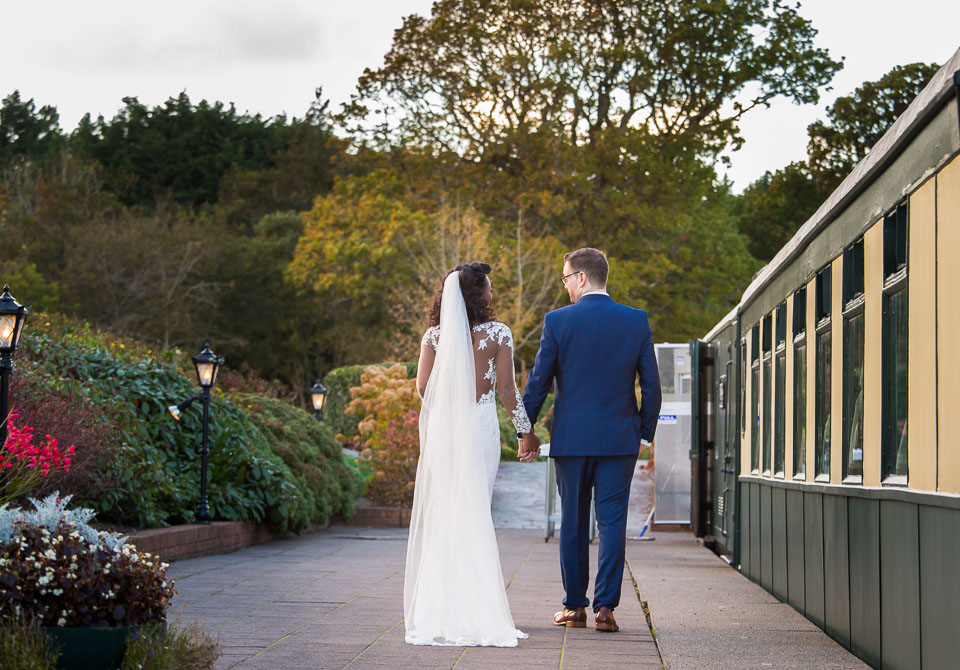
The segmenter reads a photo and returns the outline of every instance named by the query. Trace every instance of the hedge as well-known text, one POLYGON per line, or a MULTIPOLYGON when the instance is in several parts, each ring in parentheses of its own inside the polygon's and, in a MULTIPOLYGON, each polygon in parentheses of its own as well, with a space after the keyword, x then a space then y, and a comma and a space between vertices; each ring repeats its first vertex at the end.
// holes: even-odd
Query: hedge
MULTIPOLYGON (((103 485, 90 491, 63 490, 77 495, 77 502, 96 508, 99 519, 142 528, 194 522, 200 470, 201 405, 195 402, 176 423, 166 408, 198 393, 195 379, 183 374, 184 356, 178 351, 162 351, 61 318, 52 329, 55 320, 42 314, 30 317, 40 327, 25 329, 17 364, 36 384, 54 391, 51 396, 68 394, 99 410, 117 444, 104 446, 96 475, 103 485)), ((209 500, 212 519, 266 522, 273 532, 299 531, 323 515, 352 513, 351 496, 358 494, 359 478, 347 474, 329 430, 305 428, 311 415, 292 406, 288 413, 267 397, 254 404, 252 396, 246 396, 247 411, 214 387, 210 413, 209 500), (286 431, 276 431, 270 417, 280 415, 295 425, 286 431), (313 439, 316 458, 308 454, 313 439), (308 463, 313 470, 300 470, 308 463)), ((22 421, 29 424, 32 418, 25 414, 22 421)))

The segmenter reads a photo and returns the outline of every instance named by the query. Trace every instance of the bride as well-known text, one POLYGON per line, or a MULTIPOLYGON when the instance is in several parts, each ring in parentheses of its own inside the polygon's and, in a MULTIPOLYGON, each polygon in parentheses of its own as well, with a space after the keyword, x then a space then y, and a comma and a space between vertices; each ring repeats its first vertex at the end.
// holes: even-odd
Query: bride
POLYGON ((417 379, 418 389, 423 400, 420 416, 420 450, 405 567, 404 608, 407 643, 423 645, 512 647, 528 635, 516 629, 506 596, 490 505, 500 454, 500 438, 495 396, 498 392, 519 434, 533 431, 514 380, 513 341, 509 327, 492 319, 490 266, 482 263, 461 264, 447 274, 431 313, 431 326, 423 336, 417 379))

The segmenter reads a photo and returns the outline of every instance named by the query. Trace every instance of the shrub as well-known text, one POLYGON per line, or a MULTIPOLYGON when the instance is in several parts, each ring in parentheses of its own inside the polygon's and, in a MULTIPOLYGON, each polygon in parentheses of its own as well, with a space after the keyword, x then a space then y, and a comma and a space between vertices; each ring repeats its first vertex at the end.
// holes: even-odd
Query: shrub
POLYGON ((354 500, 363 492, 363 480, 358 471, 345 462, 341 446, 337 441, 331 428, 323 422, 319 422, 308 412, 279 400, 255 394, 240 394, 235 399, 249 415, 268 446, 289 468, 296 483, 305 496, 302 512, 305 523, 325 523, 333 514, 348 518, 354 514, 354 500))
POLYGON ((387 504, 409 506, 412 502, 419 451, 419 411, 420 399, 413 380, 408 378, 408 370, 403 364, 396 364, 390 367, 370 366, 362 373, 359 385, 351 389, 352 399, 345 412, 349 416, 361 417, 355 434, 346 437, 362 447, 360 468, 372 476, 368 483, 368 495, 376 501, 387 504))
POLYGON ((114 424, 101 407, 85 402, 84 398, 52 387, 29 360, 17 367, 17 374, 12 378, 10 392, 21 423, 32 426, 36 435, 55 435, 61 445, 75 445, 75 451, 68 471, 58 469, 43 479, 31 493, 35 497, 43 496, 54 490, 69 491, 74 494, 74 499, 83 502, 99 498, 103 490, 114 488, 117 483, 111 479, 108 464, 117 457, 119 439, 114 424))
MULTIPOLYGON (((346 410, 352 399, 351 389, 360 386, 362 373, 371 365, 351 365, 331 370, 324 378, 322 383, 328 391, 327 401, 324 410, 324 419, 331 427, 334 433, 346 436, 352 436, 357 434, 357 425, 362 417, 347 414, 346 410)), ((415 379, 417 371, 417 362, 412 362, 398 363, 406 368, 407 378, 415 379)), ((385 363, 376 365, 382 367, 389 367, 396 364, 385 363)))
MULTIPOLYGON (((158 358, 131 356, 128 352, 138 346, 112 341, 106 346, 106 336, 82 329, 56 337, 41 333, 24 339, 26 356, 45 386, 55 392, 72 397, 108 416, 118 443, 113 458, 105 458, 99 475, 114 486, 102 486, 89 501, 105 520, 146 527, 193 522, 200 471, 198 448, 201 434, 201 411, 198 403, 183 413, 179 423, 172 420, 166 407, 196 394, 193 379, 180 373, 174 352, 162 352, 158 358)), ((247 415, 215 388, 210 413, 209 501, 214 519, 265 521, 275 533, 304 527, 292 522, 305 502, 287 466, 268 447, 247 415)))
POLYGON ((219 642, 200 627, 196 622, 183 626, 176 620, 163 628, 159 626, 147 628, 131 635, 127 645, 121 670, 212 670, 220 654, 219 642))
POLYGON ((27 513, 18 508, 0 507, 0 625, 16 625, 23 617, 34 618, 43 626, 126 626, 164 622, 170 600, 175 594, 172 581, 166 579, 166 565, 150 554, 137 552, 136 547, 117 535, 96 530, 88 524, 95 514, 91 509, 65 509, 70 497, 60 500, 53 493, 41 502, 31 499, 35 509, 27 513))

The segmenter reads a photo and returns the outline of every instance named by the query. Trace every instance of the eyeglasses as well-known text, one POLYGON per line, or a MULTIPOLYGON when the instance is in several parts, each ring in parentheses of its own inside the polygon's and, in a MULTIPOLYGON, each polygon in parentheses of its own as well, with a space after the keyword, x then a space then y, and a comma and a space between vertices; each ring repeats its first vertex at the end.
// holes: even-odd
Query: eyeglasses
POLYGON ((574 275, 583 273, 581 272, 583 271, 576 271, 562 277, 560 281, 561 281, 562 285, 566 286, 566 282, 568 278, 574 275))

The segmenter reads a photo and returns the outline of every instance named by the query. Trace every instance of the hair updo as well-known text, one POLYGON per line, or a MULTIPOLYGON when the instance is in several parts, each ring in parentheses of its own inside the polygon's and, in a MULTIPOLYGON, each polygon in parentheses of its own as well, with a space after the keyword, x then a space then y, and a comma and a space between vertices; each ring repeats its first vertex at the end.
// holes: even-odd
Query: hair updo
MULTIPOLYGON (((491 271, 491 266, 485 263, 475 262, 474 263, 457 265, 454 269, 444 275, 444 280, 453 272, 459 272, 459 281, 465 304, 468 318, 471 326, 492 321, 494 317, 494 313, 489 304, 483 297, 486 288, 487 278, 491 271)), ((439 326, 442 296, 442 289, 443 281, 441 287, 436 296, 429 314, 429 326, 439 326)))

